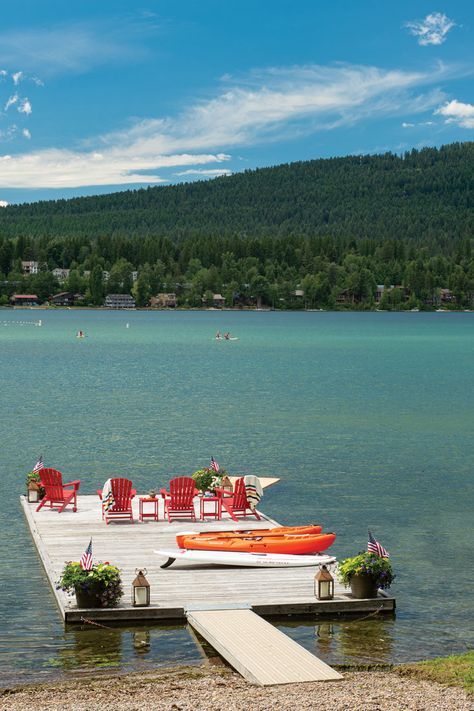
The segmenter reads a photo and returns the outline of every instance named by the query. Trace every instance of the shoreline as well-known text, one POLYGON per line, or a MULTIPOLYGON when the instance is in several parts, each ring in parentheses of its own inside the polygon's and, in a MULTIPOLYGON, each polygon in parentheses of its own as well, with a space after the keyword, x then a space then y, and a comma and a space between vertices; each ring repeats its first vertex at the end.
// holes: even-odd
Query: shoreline
POLYGON ((218 308, 184 307, 180 306, 173 308, 139 307, 131 308, 114 308, 102 306, 40 306, 15 306, 1 305, 0 310, 11 311, 76 311, 80 312, 89 311, 97 311, 117 313, 128 313, 136 311, 142 312, 165 312, 169 313, 176 312, 202 312, 225 313, 340 313, 417 313, 425 314, 433 313, 474 313, 474 309, 380 309, 376 308, 368 309, 352 309, 348 308, 336 309, 306 309, 302 308, 294 309, 252 308, 218 308))
POLYGON ((81 678, 74 677, 61 681, 0 689, 0 710, 24 711, 33 707, 41 711, 63 709, 66 704, 70 711, 87 711, 94 709, 121 711, 133 711, 147 706, 154 709, 184 711, 199 709, 203 711, 247 711, 251 705, 259 711, 288 711, 326 708, 336 711, 363 709, 367 711, 421 711, 435 708, 439 711, 473 711, 473 697, 459 687, 444 686, 435 681, 407 676, 403 668, 380 672, 380 667, 369 671, 344 671, 343 681, 301 683, 292 685, 262 687, 251 685, 218 658, 199 667, 179 666, 142 673, 89 675, 81 678))

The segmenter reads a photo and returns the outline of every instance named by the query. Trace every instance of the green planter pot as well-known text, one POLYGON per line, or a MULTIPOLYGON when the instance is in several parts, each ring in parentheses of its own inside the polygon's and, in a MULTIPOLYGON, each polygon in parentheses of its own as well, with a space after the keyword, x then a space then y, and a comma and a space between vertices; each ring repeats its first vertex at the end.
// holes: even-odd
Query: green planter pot
POLYGON ((354 598, 361 599, 373 598, 377 597, 377 589, 378 591, 376 580, 371 574, 360 574, 358 575, 353 575, 350 580, 351 591, 354 598))
POLYGON ((103 590, 93 589, 85 591, 81 588, 76 588, 75 591, 77 606, 79 608, 98 608, 102 607, 102 603, 100 595, 103 590))

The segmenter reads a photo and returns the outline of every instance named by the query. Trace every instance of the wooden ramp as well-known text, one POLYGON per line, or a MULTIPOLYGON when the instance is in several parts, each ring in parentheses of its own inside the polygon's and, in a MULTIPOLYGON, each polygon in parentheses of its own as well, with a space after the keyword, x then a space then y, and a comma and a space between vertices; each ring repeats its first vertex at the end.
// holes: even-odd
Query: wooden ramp
POLYGON ((337 680, 343 676, 264 620, 249 609, 195 609, 187 608, 187 618, 192 627, 203 637, 245 678, 252 683, 264 686, 269 685, 303 682, 337 680))

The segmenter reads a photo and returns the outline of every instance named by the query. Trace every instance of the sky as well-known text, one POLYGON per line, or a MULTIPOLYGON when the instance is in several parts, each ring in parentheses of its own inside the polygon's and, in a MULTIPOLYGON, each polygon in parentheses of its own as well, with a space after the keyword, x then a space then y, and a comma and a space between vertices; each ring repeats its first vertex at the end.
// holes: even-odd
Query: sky
POLYGON ((474 139, 474 3, 470 0, 405 1, 343 0, 192 0, 83 0, 79 3, 62 3, 57 0, 19 0, 3 4, 0 27, 0 205, 114 192, 119 190, 205 179, 287 162, 352 154, 401 153, 412 149, 474 139))

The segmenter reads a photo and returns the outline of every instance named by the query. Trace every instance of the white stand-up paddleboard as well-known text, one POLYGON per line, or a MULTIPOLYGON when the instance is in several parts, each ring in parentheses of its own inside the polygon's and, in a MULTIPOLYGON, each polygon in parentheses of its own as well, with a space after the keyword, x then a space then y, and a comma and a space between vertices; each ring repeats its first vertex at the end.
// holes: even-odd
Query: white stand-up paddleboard
POLYGON ((316 566, 322 564, 328 565, 335 562, 335 558, 328 555, 294 555, 224 551, 209 551, 182 549, 177 548, 173 549, 161 549, 153 551, 158 555, 168 559, 159 567, 167 568, 176 560, 181 561, 235 566, 254 567, 297 567, 316 566))

